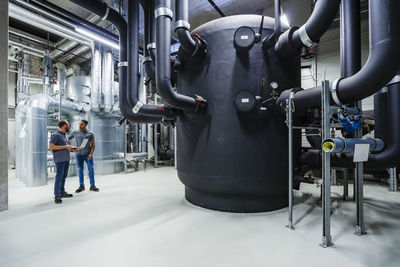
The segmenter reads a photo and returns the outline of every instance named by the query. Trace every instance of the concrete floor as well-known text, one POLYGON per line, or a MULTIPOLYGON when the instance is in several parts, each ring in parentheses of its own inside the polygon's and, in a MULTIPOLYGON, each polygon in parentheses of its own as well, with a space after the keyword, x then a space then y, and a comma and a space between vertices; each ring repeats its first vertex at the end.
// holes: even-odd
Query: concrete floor
MULTIPOLYGON (((285 227, 287 220, 287 209, 261 214, 235 214, 216 212, 196 207, 186 202, 183 196, 183 185, 178 181, 174 168, 160 168, 141 172, 96 177, 100 193, 86 191, 67 200, 61 205, 55 205, 51 199, 53 180, 47 186, 36 188, 27 188, 14 178, 10 179, 9 211, 0 213, 0 266, 41 266, 85 266, 115 266, 274 266, 353 266, 400 266, 400 193, 388 192, 387 188, 375 185, 365 185, 366 203, 365 207, 368 235, 361 237, 354 235, 355 203, 338 200, 341 187, 333 187, 333 215, 332 228, 334 247, 322 248, 318 245, 321 240, 321 210, 319 200, 319 190, 313 185, 302 186, 300 193, 296 193, 295 217, 296 230, 292 231, 285 227)), ((70 193, 77 188, 77 178, 69 178, 66 188, 70 193)))

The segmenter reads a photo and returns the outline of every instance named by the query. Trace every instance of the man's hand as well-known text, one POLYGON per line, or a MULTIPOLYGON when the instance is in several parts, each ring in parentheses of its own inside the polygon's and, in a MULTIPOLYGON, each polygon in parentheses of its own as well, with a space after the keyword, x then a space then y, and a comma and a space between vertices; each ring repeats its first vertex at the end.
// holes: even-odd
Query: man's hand
POLYGON ((92 160, 93 158, 93 154, 89 154, 88 156, 88 160, 92 160))
POLYGON ((65 145, 65 149, 68 149, 70 151, 74 150, 74 147, 71 145, 65 145))

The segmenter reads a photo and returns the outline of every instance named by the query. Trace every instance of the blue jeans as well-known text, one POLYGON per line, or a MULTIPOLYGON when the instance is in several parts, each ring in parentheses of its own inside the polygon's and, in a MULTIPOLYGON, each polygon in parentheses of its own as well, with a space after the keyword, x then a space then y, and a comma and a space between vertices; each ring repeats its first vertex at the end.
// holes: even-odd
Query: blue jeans
POLYGON ((69 165, 69 161, 64 161, 66 162, 57 162, 55 163, 56 167, 56 173, 54 189, 54 195, 57 197, 61 196, 61 195, 65 190, 65 180, 68 175, 69 165))
POLYGON ((89 177, 90 181, 90 185, 93 186, 95 185, 94 174, 94 166, 93 159, 89 160, 88 157, 88 155, 76 155, 76 160, 78 168, 79 180, 80 185, 83 186, 84 186, 84 163, 85 161, 88 168, 89 177))

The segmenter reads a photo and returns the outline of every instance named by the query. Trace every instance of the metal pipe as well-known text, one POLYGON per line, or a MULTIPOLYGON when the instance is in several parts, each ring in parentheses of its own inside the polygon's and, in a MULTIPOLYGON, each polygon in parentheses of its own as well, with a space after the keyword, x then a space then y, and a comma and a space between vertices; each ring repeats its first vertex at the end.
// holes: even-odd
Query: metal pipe
POLYGON ((92 58, 91 71, 92 80, 91 93, 91 101, 92 109, 97 112, 100 112, 102 107, 101 99, 102 83, 102 53, 101 49, 97 46, 95 46, 93 50, 92 58))
POLYGON ((47 9, 47 13, 59 13, 58 19, 62 19, 65 23, 67 21, 75 26, 77 26, 88 29, 95 32, 100 35, 115 42, 118 42, 118 36, 80 17, 48 1, 44 0, 34 0, 34 2, 30 1, 29 5, 36 7, 40 13, 47 9), (41 5, 40 10, 38 9, 41 5))
POLYGON ((91 46, 92 42, 90 39, 86 38, 79 34, 73 29, 68 28, 65 26, 55 22, 36 14, 21 7, 10 2, 9 5, 10 11, 9 16, 21 21, 31 24, 31 25, 41 29, 57 35, 67 39, 73 40, 84 45, 91 46))
POLYGON ((36 52, 41 55, 42 58, 43 56, 46 52, 46 50, 32 47, 27 45, 25 45, 19 42, 11 41, 13 40, 8 40, 8 43, 12 45, 17 46, 30 50, 34 52, 36 52))
POLYGON ((364 139, 354 138, 330 138, 325 140, 322 144, 322 148, 324 152, 331 153, 347 153, 354 152, 355 146, 358 144, 368 144, 369 146, 369 151, 372 152, 378 152, 383 150, 385 145, 383 141, 379 139, 369 138, 364 139))
POLYGON ((28 39, 37 43, 39 43, 47 46, 48 45, 51 47, 55 46, 54 45, 54 43, 45 39, 41 38, 26 32, 12 27, 9 27, 9 33, 28 39))
POLYGON ((104 98, 104 111, 108 113, 112 111, 114 102, 113 88, 114 86, 114 63, 113 54, 109 51, 103 51, 102 64, 102 73, 103 71, 102 80, 102 90, 104 98))

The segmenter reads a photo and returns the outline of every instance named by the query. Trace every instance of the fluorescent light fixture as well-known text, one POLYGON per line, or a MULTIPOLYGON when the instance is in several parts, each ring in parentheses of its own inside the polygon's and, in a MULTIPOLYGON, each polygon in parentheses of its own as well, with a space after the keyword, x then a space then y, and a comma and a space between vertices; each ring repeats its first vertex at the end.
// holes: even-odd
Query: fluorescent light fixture
POLYGON ((119 44, 106 39, 106 38, 103 37, 93 33, 87 30, 77 27, 74 30, 92 39, 102 43, 111 47, 118 50, 120 49, 119 44))
POLYGON ((283 24, 288 27, 290 27, 290 26, 287 16, 284 14, 281 15, 281 20, 282 24, 283 24))

